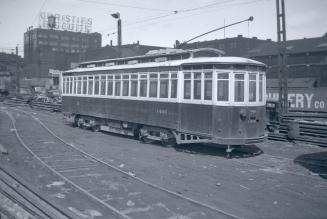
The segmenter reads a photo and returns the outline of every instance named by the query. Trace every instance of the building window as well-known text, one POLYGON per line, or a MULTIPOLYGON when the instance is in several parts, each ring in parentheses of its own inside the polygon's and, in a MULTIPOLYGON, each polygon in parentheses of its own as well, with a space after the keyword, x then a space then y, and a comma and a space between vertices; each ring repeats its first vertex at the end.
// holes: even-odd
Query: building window
POLYGON ((49 45, 52 46, 58 46, 58 42, 51 41, 50 43, 49 41, 49 45))
POLYGON ((230 44, 230 48, 233 49, 235 49, 237 46, 236 42, 231 42, 230 44))
POLYGON ((70 39, 69 36, 61 36, 61 40, 69 40, 70 39))
POLYGON ((52 39, 59 39, 59 36, 55 34, 51 34, 48 36, 52 39))
POLYGON ((237 102, 243 102, 244 100, 244 73, 240 73, 242 74, 235 74, 234 76, 235 78, 234 87, 235 85, 234 90, 234 101, 237 102))
POLYGON ((229 73, 218 73, 217 78, 217 100, 220 101, 228 101, 229 93, 229 73))

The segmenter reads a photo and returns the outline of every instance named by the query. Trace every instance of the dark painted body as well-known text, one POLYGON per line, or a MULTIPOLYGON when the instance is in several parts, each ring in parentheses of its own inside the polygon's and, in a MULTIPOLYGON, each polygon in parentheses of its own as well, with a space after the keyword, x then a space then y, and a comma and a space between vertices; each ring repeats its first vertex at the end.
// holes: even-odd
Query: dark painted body
POLYGON ((212 143, 223 144, 228 144, 232 145, 253 143, 264 139, 265 119, 265 106, 255 106, 251 107, 239 106, 219 106, 196 104, 134 100, 124 99, 117 99, 86 97, 63 96, 63 112, 75 115, 82 115, 128 122, 145 125, 161 127, 170 129, 184 133, 197 135, 209 138, 212 143), (243 114, 243 121, 240 115, 243 114))

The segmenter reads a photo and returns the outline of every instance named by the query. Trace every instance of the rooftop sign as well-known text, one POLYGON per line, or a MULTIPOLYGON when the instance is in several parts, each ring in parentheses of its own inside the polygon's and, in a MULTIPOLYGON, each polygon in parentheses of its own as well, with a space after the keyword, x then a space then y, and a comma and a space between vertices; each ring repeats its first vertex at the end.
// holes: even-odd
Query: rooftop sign
POLYGON ((78 32, 88 33, 91 32, 92 26, 92 19, 90 18, 73 16, 69 15, 64 15, 53 13, 44 12, 40 12, 39 15, 39 27, 45 29, 51 29, 78 32))

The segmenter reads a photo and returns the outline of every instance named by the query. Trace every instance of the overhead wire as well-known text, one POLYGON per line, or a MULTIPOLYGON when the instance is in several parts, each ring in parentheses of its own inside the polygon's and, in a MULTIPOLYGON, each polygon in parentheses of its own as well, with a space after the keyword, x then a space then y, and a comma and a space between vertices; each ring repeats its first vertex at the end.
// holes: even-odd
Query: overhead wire
POLYGON ((105 2, 94 0, 77 0, 80 1, 90 3, 105 5, 110 5, 119 7, 130 8, 142 10, 161 11, 164 12, 170 11, 168 12, 175 12, 171 10, 169 10, 156 8, 152 8, 136 6, 131 5, 119 4, 115 3, 105 2))
MULTIPOLYGON (((204 5, 197 7, 187 9, 175 10, 166 10, 168 11, 172 12, 171 13, 159 16, 146 18, 135 22, 125 24, 124 27, 125 28, 137 24, 142 23, 146 23, 150 21, 156 20, 172 16, 173 15, 190 12, 196 10, 202 10, 208 7, 215 6, 213 5, 223 4, 229 2, 234 1, 236 0, 231 0, 223 1, 219 0, 221 1, 216 1, 212 3, 205 5, 204 5)), ((107 28, 109 29, 103 29, 98 32, 103 32, 107 30, 114 30, 111 28, 107 28)), ((84 2, 93 1, 91 0, 78 0, 81 1, 86 1, 84 2)), ((115 32, 109 34, 112 34, 110 35, 117 33, 115 32)), ((153 23, 149 24, 152 25, 153 23)))
MULTIPOLYGON (((264 0, 255 0, 244 2, 240 2, 238 3, 234 1, 236 0, 231 0, 235 2, 232 4, 225 5, 219 7, 233 7, 241 5, 245 5, 254 3, 259 2, 264 0)), ((169 19, 168 19, 164 21, 168 21, 173 20, 174 21, 187 18, 190 17, 199 16, 197 15, 201 15, 205 12, 200 12, 202 13, 195 13, 180 17, 176 17, 169 19)), ((124 29, 131 29, 138 28, 142 27, 149 26, 153 27, 154 25, 163 22, 161 21, 157 22, 153 22, 149 24, 145 24, 140 26, 132 27, 127 27, 124 29)), ((207 9, 205 13, 208 14, 208 13, 216 12, 217 10, 217 8, 212 8, 208 9, 207 9), (209 12, 207 11, 209 10, 209 12)), ((224 3, 229 3, 232 1, 224 1, 224 3)), ((186 11, 189 12, 191 11, 186 11)), ((202 6, 201 8, 203 8, 202 6)), ((181 14, 180 12, 179 14, 181 14)), ((168 17, 167 15, 166 17, 168 17)))
POLYGON ((41 6, 35 16, 32 22, 31 26, 33 26, 33 24, 34 24, 36 20, 39 15, 39 14, 44 7, 47 1, 48 0, 44 0, 41 6))

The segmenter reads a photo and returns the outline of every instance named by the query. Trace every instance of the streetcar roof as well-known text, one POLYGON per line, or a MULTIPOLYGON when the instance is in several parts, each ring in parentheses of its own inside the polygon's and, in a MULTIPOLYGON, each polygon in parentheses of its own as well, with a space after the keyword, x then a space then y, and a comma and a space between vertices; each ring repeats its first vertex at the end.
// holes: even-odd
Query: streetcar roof
POLYGON ((81 68, 77 68, 66 71, 64 71, 68 73, 77 72, 101 71, 107 70, 130 69, 144 68, 157 67, 169 67, 185 65, 208 64, 232 64, 251 65, 264 66, 266 65, 262 63, 251 59, 239 57, 200 57, 198 58, 191 58, 180 60, 173 60, 161 62, 150 62, 144 63, 128 64, 108 66, 88 67, 81 68))

